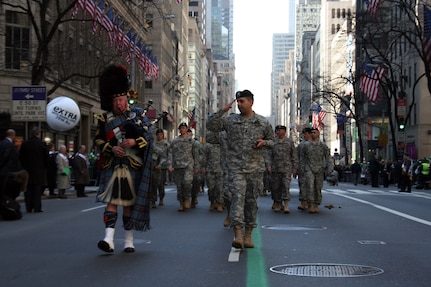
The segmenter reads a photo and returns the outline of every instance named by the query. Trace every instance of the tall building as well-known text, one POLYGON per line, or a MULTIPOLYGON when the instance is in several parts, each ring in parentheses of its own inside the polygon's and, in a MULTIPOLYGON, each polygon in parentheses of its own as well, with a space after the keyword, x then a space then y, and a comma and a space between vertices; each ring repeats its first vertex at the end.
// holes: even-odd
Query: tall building
POLYGON ((233 58, 233 0, 209 0, 207 4, 209 11, 208 15, 211 29, 209 32, 208 47, 212 49, 214 55, 214 59, 222 59, 224 60, 233 58))
POLYGON ((233 0, 207 0, 207 48, 212 50, 214 64, 216 68, 217 84, 217 91, 216 108, 220 109, 226 106, 234 94, 235 90, 235 58, 233 52, 233 0))
POLYGON ((298 64, 302 61, 302 39, 304 32, 309 31, 317 31, 320 23, 320 18, 321 0, 299 0, 296 7, 296 27, 295 32, 296 56, 296 60, 298 64))
POLYGON ((295 46, 295 35, 292 33, 277 33, 273 34, 272 45, 272 60, 271 83, 271 117, 277 122, 279 122, 281 117, 280 114, 279 105, 280 101, 279 97, 280 91, 280 75, 286 72, 286 62, 289 57, 289 51, 294 50, 295 46))

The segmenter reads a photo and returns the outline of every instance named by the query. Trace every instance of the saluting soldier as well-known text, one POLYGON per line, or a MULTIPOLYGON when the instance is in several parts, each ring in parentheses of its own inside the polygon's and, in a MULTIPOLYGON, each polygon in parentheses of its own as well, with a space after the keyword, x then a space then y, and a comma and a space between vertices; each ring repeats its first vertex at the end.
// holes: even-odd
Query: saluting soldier
POLYGON ((226 150, 224 148, 228 179, 230 183, 229 190, 232 196, 231 209, 231 226, 234 228, 235 238, 231 245, 235 248, 253 248, 254 244, 251 239, 253 228, 256 228, 257 208, 257 200, 259 193, 263 187, 263 174, 265 167, 263 156, 265 147, 273 145, 274 135, 271 125, 266 118, 255 113, 252 108, 254 101, 254 95, 248 90, 236 92, 236 99, 232 101, 223 109, 214 114, 207 122, 207 129, 213 132, 221 132, 223 129, 226 133, 226 150), (224 116, 231 108, 236 100, 240 114, 232 114, 226 117, 224 116), (243 239, 243 229, 245 226, 245 235, 243 239))

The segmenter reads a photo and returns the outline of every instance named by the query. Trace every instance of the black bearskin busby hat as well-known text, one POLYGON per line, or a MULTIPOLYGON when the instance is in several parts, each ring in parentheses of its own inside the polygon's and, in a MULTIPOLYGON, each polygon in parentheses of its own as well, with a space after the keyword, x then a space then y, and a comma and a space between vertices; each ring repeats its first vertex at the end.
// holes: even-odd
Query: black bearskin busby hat
POLYGON ((114 95, 122 94, 127 95, 130 86, 127 72, 127 68, 118 64, 112 64, 107 66, 100 76, 99 81, 99 90, 101 105, 101 109, 108 111, 112 111, 113 107, 112 103, 114 95))

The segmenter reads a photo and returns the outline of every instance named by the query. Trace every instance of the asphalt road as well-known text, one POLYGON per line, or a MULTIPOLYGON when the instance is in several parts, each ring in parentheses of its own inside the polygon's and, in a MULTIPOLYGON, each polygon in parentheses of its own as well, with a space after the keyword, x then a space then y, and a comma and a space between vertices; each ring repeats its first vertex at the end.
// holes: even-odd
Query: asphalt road
POLYGON ((259 198, 258 227, 253 234, 255 248, 240 251, 231 248, 233 230, 223 227, 224 213, 210 212, 206 193, 199 195, 199 206, 182 214, 177 211, 175 188, 168 185, 165 206, 152 209, 152 231, 135 234, 136 253, 123 254, 121 220, 118 221, 115 237, 116 250, 114 254, 105 254, 97 248, 97 241, 103 237, 104 229, 102 218, 103 206, 95 202, 93 192, 86 199, 70 196, 68 200, 50 199, 43 202, 44 213, 25 213, 22 220, 10 222, 0 221, 0 287, 23 286, 197 286, 256 286, 260 287, 273 286, 380 286, 431 286, 431 191, 414 191, 410 194, 397 192, 395 185, 387 189, 342 183, 338 186, 329 186, 325 184, 322 204, 319 215, 296 210, 299 203, 297 182, 292 180, 290 214, 275 213, 271 209, 272 202, 270 196, 259 198))

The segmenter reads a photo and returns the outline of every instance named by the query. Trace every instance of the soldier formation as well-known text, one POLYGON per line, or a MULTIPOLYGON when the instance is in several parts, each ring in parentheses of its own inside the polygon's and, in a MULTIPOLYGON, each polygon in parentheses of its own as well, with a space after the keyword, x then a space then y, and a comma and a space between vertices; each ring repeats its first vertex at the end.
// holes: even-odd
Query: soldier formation
MULTIPOLYGON (((330 175, 333 171, 333 163, 327 146, 319 140, 319 129, 307 128, 303 130, 303 139, 297 148, 287 134, 287 126, 279 125, 273 130, 269 122, 262 116, 255 113, 252 109, 254 97, 250 91, 246 90, 236 93, 236 98, 223 109, 212 115, 208 121, 205 142, 201 143, 194 138, 187 124, 182 122, 178 127, 179 135, 168 144, 163 136, 153 144, 153 170, 157 175, 154 181, 158 186, 165 185, 165 179, 161 180, 159 175, 163 161, 167 169, 163 172, 166 179, 166 174, 172 173, 177 189, 178 211, 183 212, 196 206, 197 202, 196 196, 204 182, 208 188, 209 211, 226 212, 223 226, 233 228, 235 237, 231 245, 236 248, 253 248, 254 244, 251 239, 252 231, 256 227, 257 209, 257 199, 259 195, 266 195, 265 190, 270 190, 273 203, 272 209, 276 212, 290 213, 289 204, 290 198, 290 184, 292 177, 298 176, 300 188, 300 210, 307 210, 311 213, 318 213, 322 198, 321 191, 325 174, 330 175), (240 113, 226 115, 236 101, 240 113)), ((157 197, 161 197, 159 205, 163 205, 163 195, 153 187, 152 196, 152 208, 156 207, 157 197)), ((160 129, 156 135, 164 132, 160 129)))

